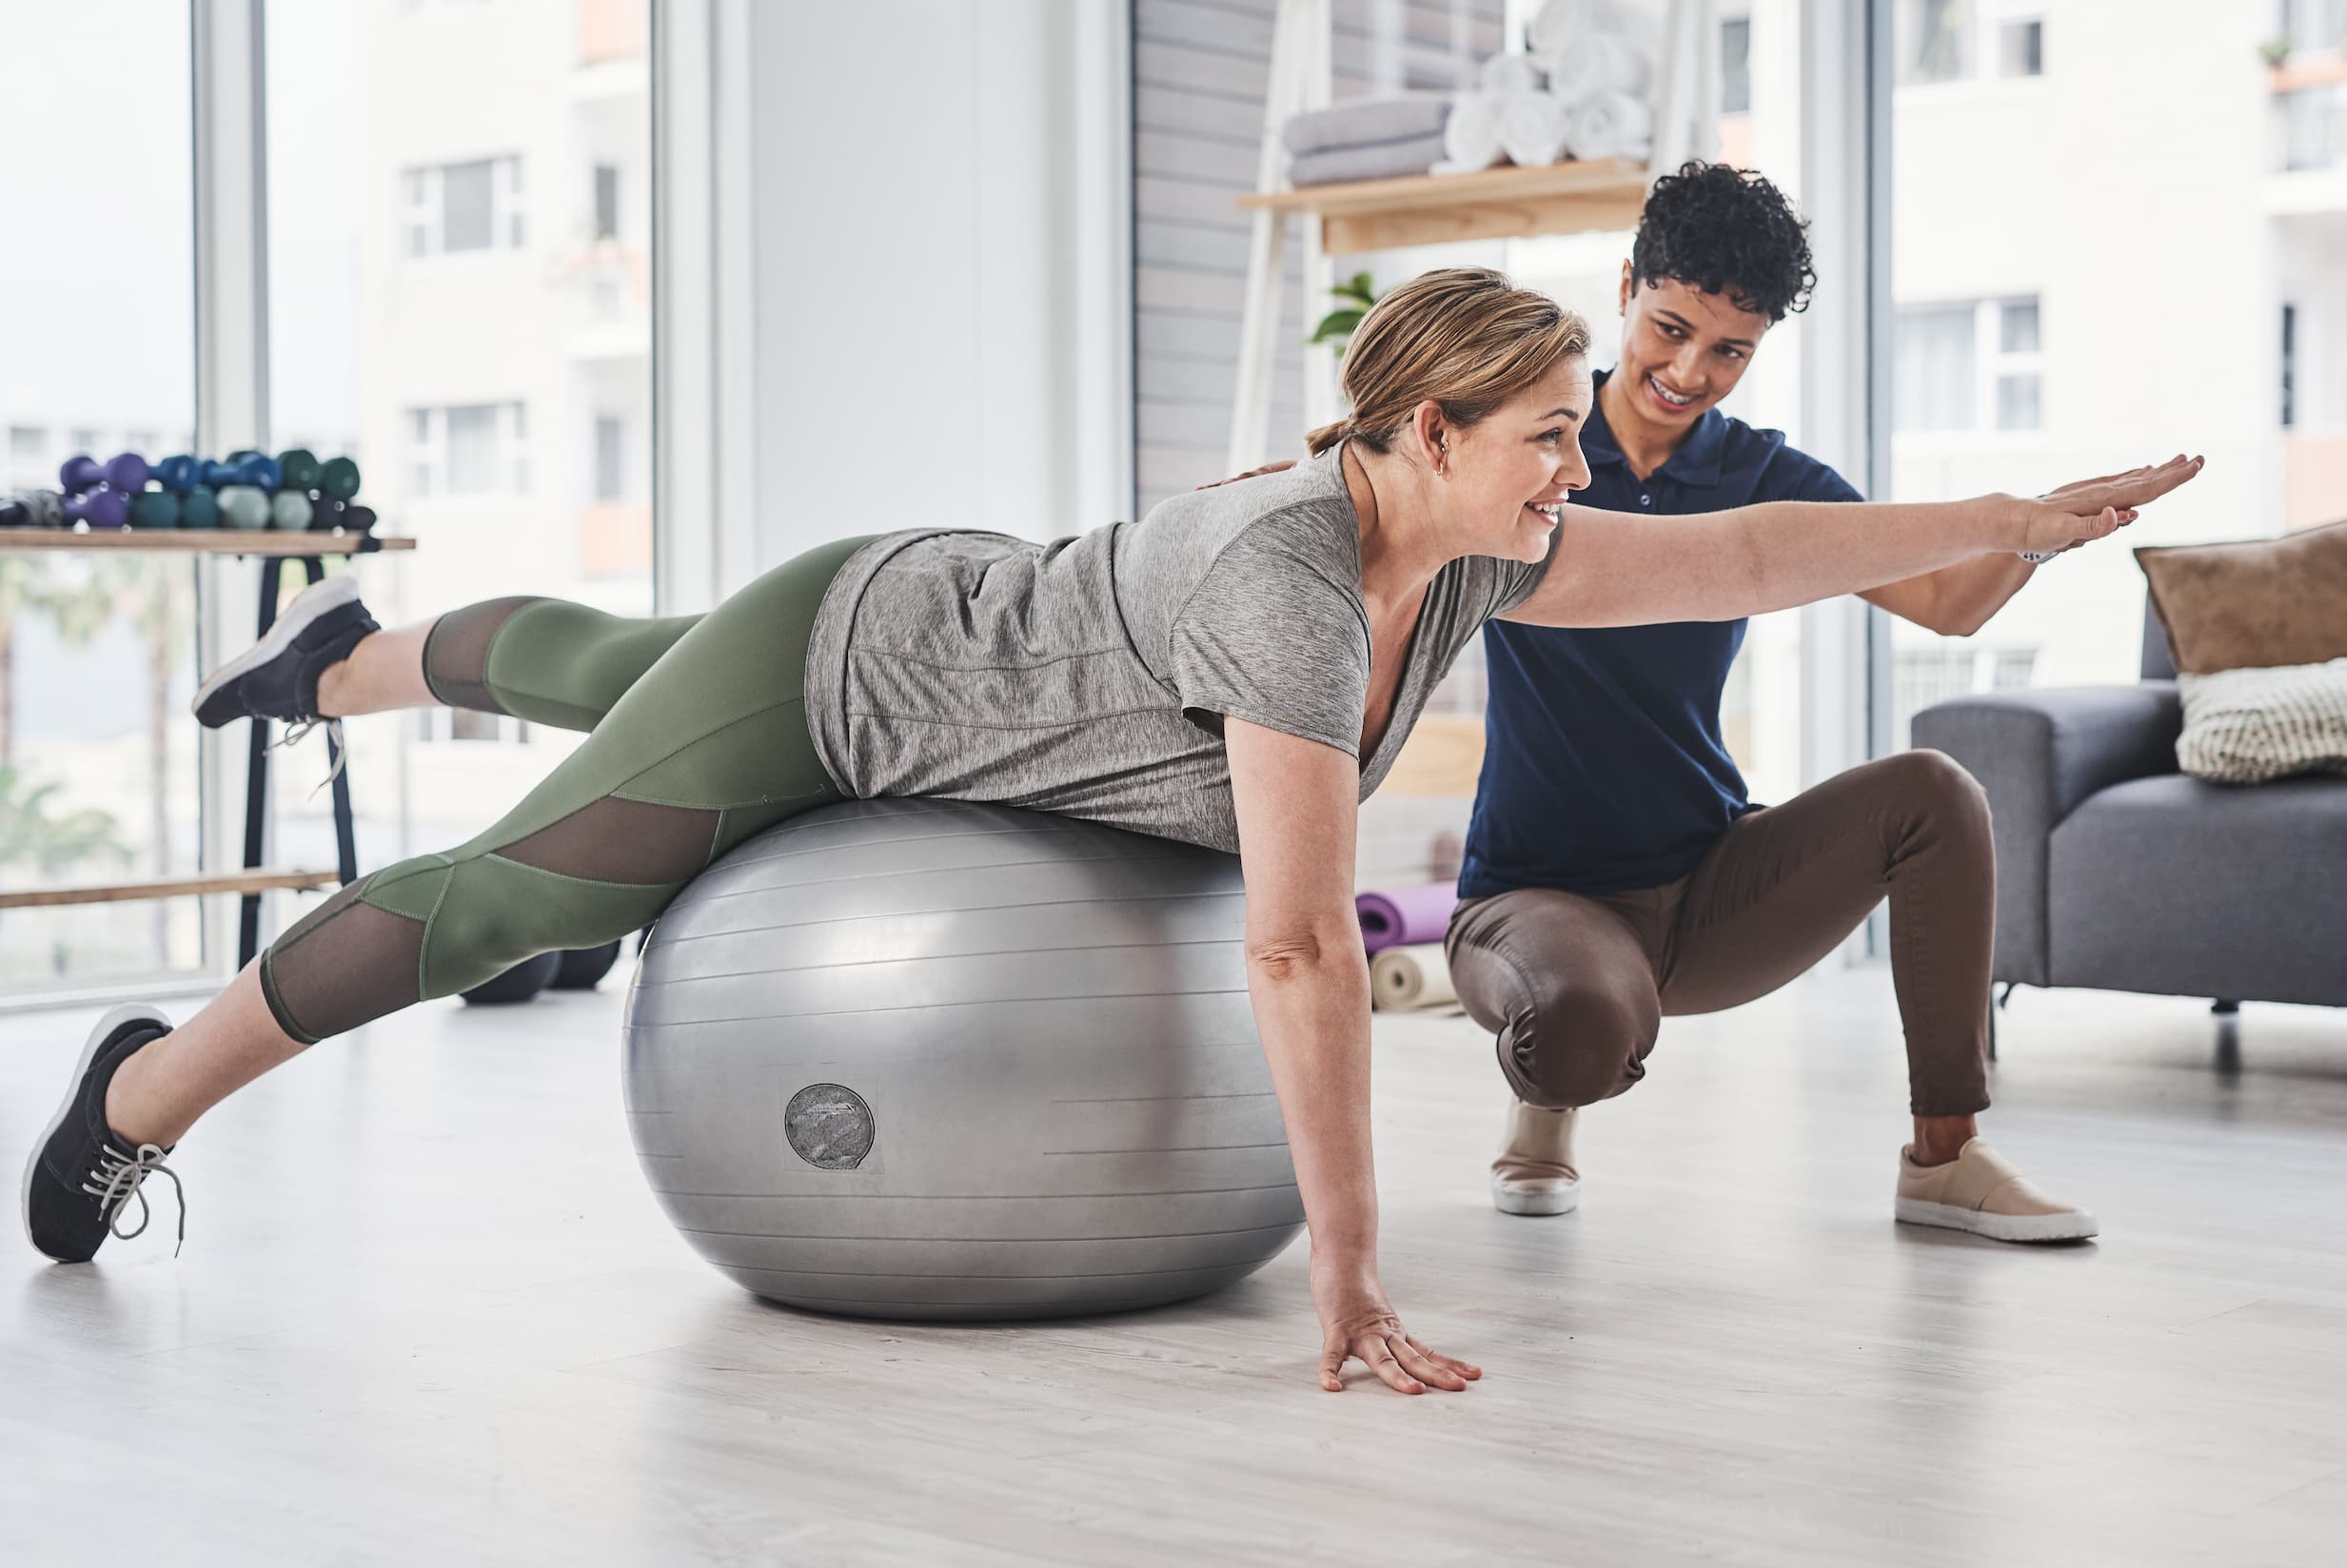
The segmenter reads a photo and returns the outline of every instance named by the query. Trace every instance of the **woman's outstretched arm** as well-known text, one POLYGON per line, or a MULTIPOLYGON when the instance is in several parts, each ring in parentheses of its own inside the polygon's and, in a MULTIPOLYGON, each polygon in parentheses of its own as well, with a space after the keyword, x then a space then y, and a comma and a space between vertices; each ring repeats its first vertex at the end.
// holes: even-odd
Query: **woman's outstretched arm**
POLYGON ((1318 1373, 1323 1388, 1336 1392, 1344 1363, 1356 1356, 1390 1386, 1413 1395, 1430 1386, 1459 1391, 1481 1373, 1469 1363, 1434 1352, 1408 1334, 1384 1294, 1377 1264, 1377 1205, 1371 1132, 1369 976, 1352 895, 1359 769, 1353 757, 1334 748, 1231 717, 1225 729, 1246 885, 1246 969, 1255 1017, 1279 1102, 1310 1228, 1311 1284, 1324 1336, 1318 1373))
POLYGON ((2197 475, 2203 460, 2179 458, 2154 468, 2075 485, 2036 500, 1999 495, 1942 503, 1774 502, 1710 514, 1661 517, 1566 508, 1553 565, 1537 590, 1503 618, 1548 626, 1614 626, 1683 620, 1727 620, 1879 587, 1994 551, 2052 552, 2105 537, 2133 519, 2139 509, 2197 475))

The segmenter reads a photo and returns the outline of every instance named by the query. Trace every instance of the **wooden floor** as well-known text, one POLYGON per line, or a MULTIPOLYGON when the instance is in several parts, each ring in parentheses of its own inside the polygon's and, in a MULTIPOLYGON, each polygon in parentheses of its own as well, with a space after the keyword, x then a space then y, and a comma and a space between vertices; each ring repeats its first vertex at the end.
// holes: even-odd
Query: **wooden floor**
MULTIPOLYGON (((615 1082, 617 995, 550 998, 501 1012, 437 1004, 309 1054, 219 1112, 184 1147, 189 1238, 111 1245, 96 1267, 49 1268, 19 1243, 0 1248, 0 1562, 45 1565, 168 1553, 171 1563, 2338 1563, 2347 1530, 2347 1013, 2250 1008, 2234 1066, 2217 1065, 2203 1004, 2024 992, 2007 1016, 1993 1133, 2032 1174, 2100 1212, 2100 1245, 2032 1251, 1893 1226, 1887 1212, 1904 1100, 1886 976, 1824 974, 1736 1014, 1670 1023, 1646 1084, 1586 1118, 1586 1210, 1546 1222, 1493 1215, 1482 1184, 1500 1092, 1484 1038, 1460 1019, 1381 1020, 1376 1049, 1387 1284, 1412 1327, 1490 1369, 1467 1396, 1323 1395, 1300 1246, 1233 1291, 1174 1310, 1029 1328, 905 1328, 800 1316, 745 1297, 685 1251, 645 1196, 624 1137, 615 1082)), ((0 1021, 0 1159, 14 1172, 88 1020, 42 1015, 0 1021)))

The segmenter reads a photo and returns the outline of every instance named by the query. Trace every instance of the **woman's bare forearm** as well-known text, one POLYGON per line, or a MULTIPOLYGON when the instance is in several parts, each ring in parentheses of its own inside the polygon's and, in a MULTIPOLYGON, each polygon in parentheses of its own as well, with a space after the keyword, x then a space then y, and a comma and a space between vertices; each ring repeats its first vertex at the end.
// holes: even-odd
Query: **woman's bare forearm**
POLYGON ((1374 1257, 1378 1211, 1371 1138, 1368 969, 1356 929, 1251 946, 1248 964, 1250 993, 1281 1110, 1315 1252, 1355 1258, 1374 1257))
POLYGON ((1944 568, 1990 551, 2019 549, 2025 523, 2022 505, 2007 496, 1991 496, 1952 503, 1774 502, 1704 515, 1654 517, 1567 508, 1555 561, 1539 590, 1506 618, 1554 626, 1610 626, 1683 620, 1726 620, 1860 592, 1944 568))

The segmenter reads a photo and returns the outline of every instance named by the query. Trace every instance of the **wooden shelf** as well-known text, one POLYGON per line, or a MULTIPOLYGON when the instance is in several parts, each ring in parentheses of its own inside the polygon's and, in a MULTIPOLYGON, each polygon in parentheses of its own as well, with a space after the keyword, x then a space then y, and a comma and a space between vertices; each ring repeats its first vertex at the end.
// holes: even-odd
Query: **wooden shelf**
POLYGON ((1536 168, 1503 166, 1472 174, 1430 175, 1311 186, 1238 197, 1237 204, 1243 209, 1316 214, 1322 219, 1323 247, 1331 255, 1463 241, 1635 228, 1647 195, 1647 166, 1621 160, 1571 161, 1536 168))
POLYGON ((0 909, 45 907, 128 901, 205 894, 247 894, 275 890, 305 890, 340 886, 341 876, 334 871, 282 871, 256 870, 216 875, 164 879, 139 883, 26 890, 0 892, 0 909))
POLYGON ((195 555, 268 556, 298 558, 413 551, 416 539, 341 531, 323 532, 210 529, 194 530, 148 529, 89 530, 19 527, 0 529, 0 551, 68 550, 151 551, 195 555))

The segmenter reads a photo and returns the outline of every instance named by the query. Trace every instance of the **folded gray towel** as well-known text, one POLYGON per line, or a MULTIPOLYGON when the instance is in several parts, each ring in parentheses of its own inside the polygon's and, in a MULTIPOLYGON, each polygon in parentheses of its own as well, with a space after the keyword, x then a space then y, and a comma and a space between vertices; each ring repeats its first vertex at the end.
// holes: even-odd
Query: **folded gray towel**
POLYGON ((1440 133, 1451 108, 1449 95, 1411 93, 1388 97, 1354 99, 1289 117, 1282 129, 1283 142, 1291 153, 1301 155, 1361 145, 1386 143, 1440 133))
POLYGON ((1290 181, 1295 187, 1427 173, 1445 155, 1444 136, 1439 132, 1411 138, 1329 149, 1294 157, 1290 166, 1290 181))

